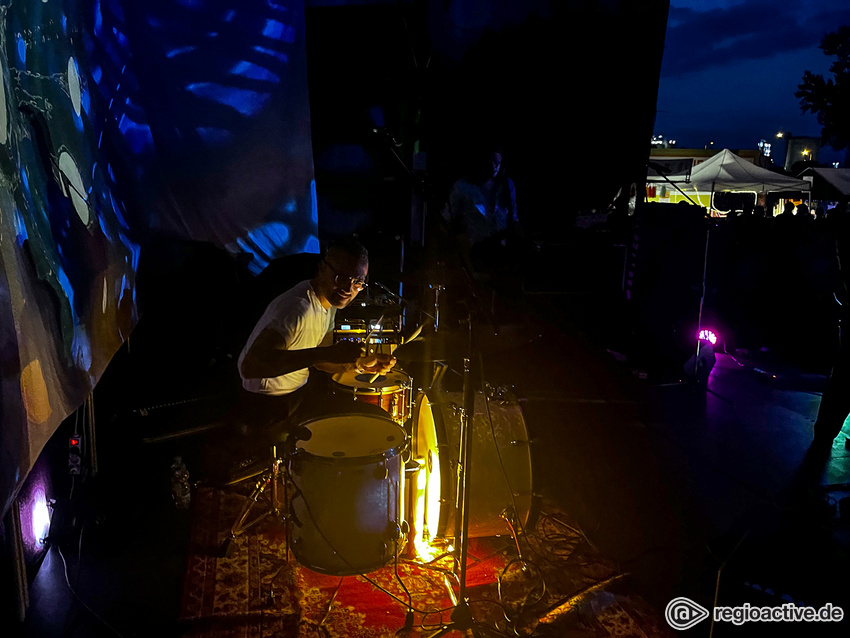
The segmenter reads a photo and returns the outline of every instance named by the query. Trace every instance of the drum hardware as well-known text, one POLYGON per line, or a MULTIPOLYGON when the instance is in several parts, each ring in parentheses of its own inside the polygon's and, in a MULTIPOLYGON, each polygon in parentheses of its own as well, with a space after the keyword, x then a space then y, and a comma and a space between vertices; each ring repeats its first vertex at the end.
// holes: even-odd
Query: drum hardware
POLYGON ((434 304, 434 332, 439 332, 440 326, 440 295, 447 288, 440 284, 429 284, 430 289, 434 290, 435 299, 434 304))
POLYGON ((500 514, 500 518, 502 518, 510 528, 512 538, 514 541, 516 547, 519 560, 525 562, 525 560, 521 546, 519 542, 519 535, 517 531, 517 527, 518 519, 516 509, 512 506, 507 506, 500 514))
MULTIPOLYGON (((251 527, 271 516, 288 526, 289 516, 285 514, 287 503, 288 492, 287 487, 285 455, 278 455, 278 445, 271 445, 270 450, 270 461, 267 467, 256 481, 254 488, 230 529, 229 535, 224 541, 220 549, 222 554, 227 557, 231 556, 232 542, 238 536, 251 527), (263 495, 267 497, 267 502, 264 511, 248 522, 248 517, 263 495), (267 488, 272 488, 270 497, 265 494, 267 488), (281 491, 284 496, 281 500, 281 491)), ((288 564, 290 547, 289 540, 289 534, 287 533, 285 560, 288 564)))
MULTIPOLYGON (((417 499, 411 500, 412 539, 415 546, 420 537, 429 542, 432 536, 447 538, 450 525, 448 508, 453 507, 453 545, 449 551, 454 560, 453 574, 457 581, 457 596, 450 582, 445 582, 454 602, 450 622, 432 634, 431 638, 443 636, 452 631, 472 631, 474 635, 505 635, 475 623, 469 605, 466 580, 468 565, 468 545, 473 533, 470 526, 474 515, 477 536, 490 536, 509 531, 517 547, 523 570, 528 563, 521 552, 517 527, 523 526, 531 508, 531 465, 530 450, 518 403, 508 390, 482 385, 477 393, 473 386, 473 324, 469 318, 469 335, 463 358, 463 390, 458 401, 452 394, 431 388, 417 397, 412 434, 415 461, 419 464, 417 483, 430 490, 432 481, 441 498, 430 501, 427 494, 424 504, 417 499), (488 474, 495 465, 499 466, 505 486, 499 491, 498 480, 488 474), (503 504, 487 502, 486 497, 496 491, 503 504), (443 485, 444 479, 456 475, 454 485, 443 485), (431 502, 439 503, 439 516, 431 506, 431 502), (517 427, 523 428, 519 436, 510 430, 517 427), (496 453, 498 464, 486 456, 496 453), (477 460, 480 465, 472 465, 473 449, 477 460), (485 431, 485 419, 490 423, 489 433, 485 431), (481 403, 485 409, 476 409, 476 403, 481 403), (528 488, 526 494, 515 487, 528 488), (508 478, 509 468, 515 473, 508 478), (456 434, 457 440, 448 440, 456 434)), ((483 359, 477 352, 478 369, 483 375, 483 359)))
POLYGON ((508 403, 516 403, 518 401, 512 387, 498 386, 491 385, 490 383, 484 383, 484 390, 489 400, 496 400, 503 404, 508 403))
MULTIPOLYGON (((460 418, 459 457, 457 461, 457 490, 455 524, 455 547, 447 553, 453 557, 455 568, 452 573, 457 576, 459 590, 456 598, 450 582, 446 581, 447 589, 454 603, 454 608, 451 614, 451 622, 432 635, 436 638, 455 630, 471 630, 475 626, 469 606, 466 583, 468 551, 469 509, 470 486, 469 473, 472 458, 469 442, 470 417, 473 413, 474 393, 472 383, 472 320, 468 320, 469 330, 469 346, 463 359, 464 370, 463 405, 459 412, 460 418)), ((430 544, 431 537, 428 502, 430 479, 423 474, 423 469, 427 466, 433 467, 433 456, 429 448, 428 456, 418 463, 417 480, 417 487, 424 488, 426 499, 422 500, 417 497, 411 503, 416 510, 412 515, 416 523, 422 522, 422 529, 415 532, 414 540, 420 536, 430 544)), ((428 563, 419 563, 422 567, 435 568, 428 563)))
MULTIPOLYGON (((399 283, 399 292, 397 293, 393 291, 388 287, 375 279, 374 285, 384 291, 397 305, 401 319, 401 328, 405 327, 406 323, 406 311, 409 304, 407 300, 403 296, 403 283, 399 283)), ((403 256, 402 258, 401 270, 403 270, 403 256)))

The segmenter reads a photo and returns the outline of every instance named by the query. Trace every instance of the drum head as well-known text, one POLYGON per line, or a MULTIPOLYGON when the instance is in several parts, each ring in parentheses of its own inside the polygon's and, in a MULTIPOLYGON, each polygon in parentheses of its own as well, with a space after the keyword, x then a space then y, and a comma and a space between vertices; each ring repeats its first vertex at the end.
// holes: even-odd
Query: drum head
POLYGON ((337 384, 352 389, 353 392, 367 394, 381 394, 395 392, 410 382, 410 377, 406 373, 396 370, 392 370, 384 375, 379 375, 374 382, 370 382, 373 375, 368 373, 359 373, 356 371, 350 371, 333 375, 332 379, 337 384))
MULTIPOLYGON (((533 498, 530 441, 521 408, 515 400, 488 401, 481 392, 476 392, 469 439, 471 459, 470 468, 469 537, 479 537, 510 533, 510 529, 502 517, 503 512, 514 510, 520 525, 528 520, 533 498)), ((412 506, 417 534, 425 534, 430 537, 444 537, 455 531, 455 512, 457 480, 454 470, 460 457, 460 408, 464 394, 431 389, 418 395, 413 420, 412 443, 412 457, 421 467, 417 483, 416 503, 412 506)))
POLYGON ((311 432, 311 439, 298 441, 295 448, 317 457, 333 459, 362 458, 377 456, 393 456, 403 450, 407 443, 405 430, 388 418, 359 414, 349 414, 313 420, 301 425, 311 432))

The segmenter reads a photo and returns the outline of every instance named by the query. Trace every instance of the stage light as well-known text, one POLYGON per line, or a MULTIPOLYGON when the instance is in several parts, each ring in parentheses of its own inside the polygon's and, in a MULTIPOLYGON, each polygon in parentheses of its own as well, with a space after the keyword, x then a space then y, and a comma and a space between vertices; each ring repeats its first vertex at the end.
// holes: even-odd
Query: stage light
POLYGON ((707 383, 709 375, 716 362, 716 357, 714 347, 718 340, 718 335, 714 330, 708 329, 701 329, 697 335, 698 341, 696 352, 688 359, 683 367, 683 375, 685 379, 696 382, 703 385, 707 383))
POLYGON ((39 485, 35 488, 31 505, 32 540, 38 548, 44 544, 44 539, 47 537, 51 522, 50 511, 43 486, 39 485))
POLYGON ((717 334, 713 330, 707 329, 702 329, 697 336, 698 339, 707 341, 713 345, 716 345, 718 338, 717 334))

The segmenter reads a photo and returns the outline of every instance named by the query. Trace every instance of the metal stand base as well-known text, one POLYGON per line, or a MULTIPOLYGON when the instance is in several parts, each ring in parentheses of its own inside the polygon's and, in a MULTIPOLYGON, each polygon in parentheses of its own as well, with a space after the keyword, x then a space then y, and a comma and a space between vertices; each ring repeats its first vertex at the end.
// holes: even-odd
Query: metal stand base
MULTIPOLYGON (((288 505, 286 479, 283 469, 285 465, 284 458, 278 454, 276 445, 272 445, 270 449, 270 463, 257 480, 253 490, 230 529, 229 535, 221 545, 221 554, 228 557, 232 556, 232 542, 242 533, 270 516, 287 526, 288 518, 285 512, 288 505), (249 520, 249 515, 265 494, 266 502, 262 504, 263 510, 249 520), (270 495, 266 495, 266 490, 270 488, 270 495)), ((285 560, 289 563, 289 535, 287 530, 285 560)))

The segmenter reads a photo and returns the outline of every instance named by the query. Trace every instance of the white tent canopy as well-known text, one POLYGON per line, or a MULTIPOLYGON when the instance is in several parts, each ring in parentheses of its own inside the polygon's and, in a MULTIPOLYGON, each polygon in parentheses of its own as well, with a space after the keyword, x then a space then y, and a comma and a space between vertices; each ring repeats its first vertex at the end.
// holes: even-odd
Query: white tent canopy
MULTIPOLYGON (((724 149, 724 150, 692 169, 689 180, 686 175, 670 175, 668 179, 684 188, 683 183, 688 184, 692 190, 707 193, 721 191, 747 191, 751 192, 788 191, 810 191, 810 183, 804 180, 779 174, 757 166, 724 149)), ((651 182, 666 181, 662 178, 654 177, 651 182)))
POLYGON ((804 171, 803 175, 807 175, 814 174, 820 177, 832 186, 841 194, 845 196, 850 195, 850 169, 844 168, 812 168, 804 171))

